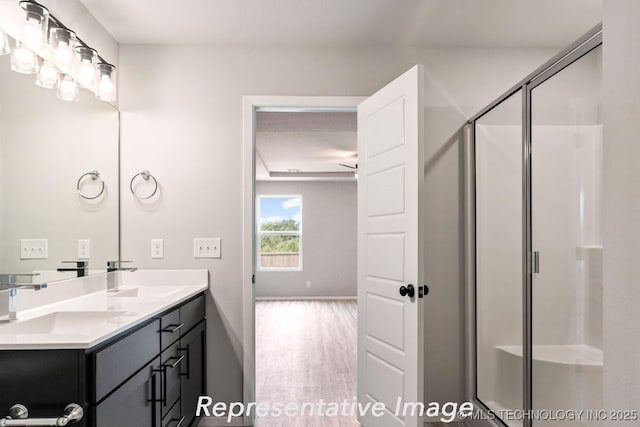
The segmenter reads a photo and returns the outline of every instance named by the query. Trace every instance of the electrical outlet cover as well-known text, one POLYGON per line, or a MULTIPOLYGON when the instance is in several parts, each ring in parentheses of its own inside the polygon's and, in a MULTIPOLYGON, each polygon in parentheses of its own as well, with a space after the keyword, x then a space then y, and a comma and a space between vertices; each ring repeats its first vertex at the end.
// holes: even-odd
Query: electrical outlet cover
POLYGON ((163 257, 163 239, 152 239, 151 242, 151 258, 154 259, 162 259, 163 257))
POLYGON ((80 259, 89 259, 90 257, 90 240, 88 239, 78 239, 78 247, 77 258, 80 259))

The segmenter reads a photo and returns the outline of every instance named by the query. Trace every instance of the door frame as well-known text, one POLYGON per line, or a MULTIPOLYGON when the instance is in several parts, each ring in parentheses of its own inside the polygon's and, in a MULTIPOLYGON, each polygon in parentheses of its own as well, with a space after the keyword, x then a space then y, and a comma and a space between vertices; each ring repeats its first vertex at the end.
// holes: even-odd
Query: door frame
MULTIPOLYGON (((243 400, 245 404, 255 401, 255 290, 252 278, 256 271, 255 228, 255 128, 256 113, 258 110, 265 111, 297 112, 312 111, 338 111, 342 109, 349 111, 357 109, 358 104, 367 98, 366 96, 243 96, 243 150, 242 209, 243 213, 242 226, 242 284, 243 336, 242 340, 243 348, 243 400)), ((252 425, 252 417, 245 417, 245 425, 252 425)))

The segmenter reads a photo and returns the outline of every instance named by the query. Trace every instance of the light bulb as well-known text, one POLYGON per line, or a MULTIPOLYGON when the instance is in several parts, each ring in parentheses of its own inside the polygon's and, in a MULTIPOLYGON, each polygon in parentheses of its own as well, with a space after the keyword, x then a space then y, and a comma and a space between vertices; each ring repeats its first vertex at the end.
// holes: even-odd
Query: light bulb
POLYGON ((78 88, 76 83, 71 76, 65 75, 60 81, 57 92, 57 96, 62 100, 68 101, 72 101, 76 99, 78 94, 78 88))
POLYGON ((24 45, 37 53, 44 43, 46 34, 49 14, 48 9, 36 2, 29 0, 18 1, 20 6, 25 12, 25 21, 23 21, 21 34, 24 45))
POLYGON ((109 75, 101 75, 100 79, 98 83, 97 94, 98 98, 102 100, 109 101, 113 100, 114 96, 114 86, 109 75))
POLYGON ((76 36, 73 31, 63 28, 52 28, 49 33, 49 44, 53 52, 53 63, 65 73, 72 74, 72 67, 75 56, 75 50, 76 36))
POLYGON ((96 71, 95 65, 89 60, 81 60, 77 73, 77 81, 80 86, 90 89, 94 90, 94 86, 96 71))
POLYGON ((63 69, 67 69, 73 60, 74 58, 74 52, 72 48, 68 44, 63 41, 60 41, 54 52, 54 60, 57 66, 63 69))
POLYGON ((110 102, 115 100, 116 96, 116 70, 114 66, 105 62, 101 62, 96 65, 96 67, 98 74, 98 81, 96 87, 96 96, 99 100, 110 102))
POLYGON ((24 74, 35 74, 38 70, 38 61, 37 57, 34 52, 17 42, 16 47, 13 51, 11 57, 11 67, 13 71, 24 74))
POLYGON ((25 45, 34 50, 38 50, 41 46, 43 42, 43 34, 41 22, 35 18, 29 17, 26 22, 23 28, 23 41, 25 45))
POLYGON ((41 87, 49 89, 55 88, 58 81, 58 74, 55 68, 47 60, 41 67, 36 80, 36 84, 41 87))

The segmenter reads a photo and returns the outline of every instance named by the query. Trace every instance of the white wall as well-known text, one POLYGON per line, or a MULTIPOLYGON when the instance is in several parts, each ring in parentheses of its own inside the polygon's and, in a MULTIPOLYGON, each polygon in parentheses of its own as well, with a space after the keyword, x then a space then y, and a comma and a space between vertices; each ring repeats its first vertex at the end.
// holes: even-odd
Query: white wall
POLYGON ((640 351, 640 315, 638 309, 640 305, 640 264, 637 257, 640 252, 640 145, 637 140, 640 133, 640 60, 640 2, 633 0, 604 0, 603 36, 604 40, 603 69, 604 88, 603 92, 604 144, 604 177, 603 182, 604 210, 603 243, 604 251, 603 268, 604 282, 603 289, 604 345, 605 357, 604 380, 604 399, 606 409, 637 408, 640 394, 640 364, 636 362, 640 351))
POLYGON ((312 49, 229 49, 200 47, 122 46, 121 51, 122 173, 122 256, 142 268, 209 268, 211 288, 208 310, 208 375, 209 393, 221 400, 242 399, 242 280, 241 276, 242 188, 242 97, 246 95, 369 95, 417 63, 426 64, 426 153, 427 228, 427 277, 432 293, 425 302, 427 314, 426 350, 434 357, 428 361, 425 375, 429 389, 426 398, 463 399, 464 381, 463 242, 462 225, 463 211, 461 191, 461 143, 458 132, 465 120, 553 55, 556 50, 540 49, 451 49, 420 51, 312 49), (162 199, 152 206, 142 205, 133 200, 128 189, 129 178, 143 169, 149 169, 158 179, 162 188, 162 199), (192 257, 192 237, 222 237, 222 260, 197 260, 192 257), (150 238, 165 238, 165 259, 150 260, 150 238))
POLYGON ((263 181, 256 183, 256 195, 302 195, 302 243, 303 271, 257 271, 256 276, 256 297, 356 297, 356 275, 357 189, 356 182, 291 182, 263 181), (311 281, 311 288, 306 287, 306 281, 311 281))

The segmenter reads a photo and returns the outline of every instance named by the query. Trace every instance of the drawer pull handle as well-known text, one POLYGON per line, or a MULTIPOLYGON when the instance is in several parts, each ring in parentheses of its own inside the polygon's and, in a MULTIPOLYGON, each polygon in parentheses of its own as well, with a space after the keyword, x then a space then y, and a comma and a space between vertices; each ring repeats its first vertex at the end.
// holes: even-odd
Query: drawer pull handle
POLYGON ((171 419, 171 421, 177 421, 176 427, 180 427, 184 421, 185 420, 185 416, 183 416, 179 419, 171 419))
POLYGON ((174 333, 176 332, 184 326, 184 323, 180 323, 182 324, 174 325, 168 325, 168 327, 163 329, 162 328, 162 332, 167 332, 174 333))
POLYGON ((166 399, 166 370, 164 367, 160 367, 160 369, 152 368, 152 388, 153 392, 151 401, 154 403, 161 403, 164 407, 167 404, 166 399), (158 399, 155 394, 155 391, 157 386, 156 373, 161 374, 160 383, 160 398, 158 399))
POLYGON ((172 357, 169 359, 176 359, 174 363, 170 364, 165 364, 164 366, 168 368, 172 368, 172 369, 179 365, 183 360, 185 357, 185 355, 183 355, 179 357, 172 357))
POLYGON ((180 351, 184 351, 186 352, 187 360, 187 368, 186 366, 187 372, 185 373, 180 372, 180 376, 186 376, 188 380, 190 377, 190 364, 189 349, 189 345, 185 346, 187 347, 181 347, 177 349, 180 351))

